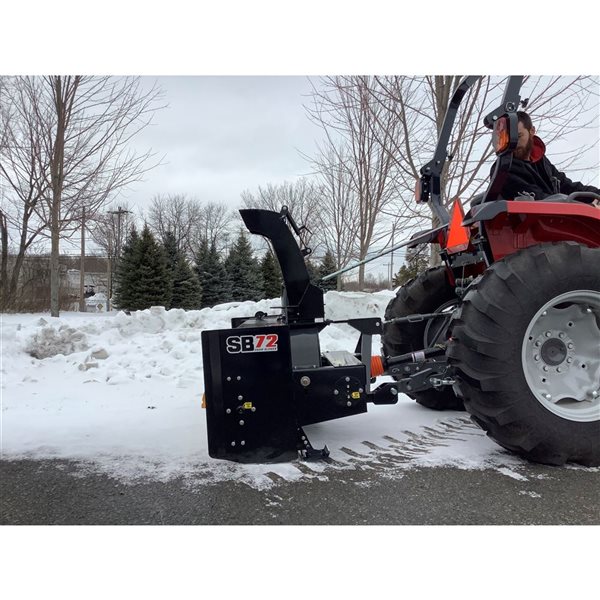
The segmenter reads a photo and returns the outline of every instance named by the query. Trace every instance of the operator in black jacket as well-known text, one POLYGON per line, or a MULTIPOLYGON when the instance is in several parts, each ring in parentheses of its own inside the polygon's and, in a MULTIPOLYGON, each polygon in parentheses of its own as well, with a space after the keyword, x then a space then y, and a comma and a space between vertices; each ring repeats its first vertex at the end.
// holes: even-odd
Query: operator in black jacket
POLYGON ((543 141, 537 136, 530 117, 526 112, 518 111, 518 144, 513 153, 513 160, 506 180, 500 194, 505 199, 510 200, 528 194, 539 200, 551 195, 560 193, 568 195, 574 192, 584 191, 600 194, 600 189, 592 186, 586 186, 579 182, 574 182, 567 178, 565 174, 555 168, 545 154, 546 147, 543 141))

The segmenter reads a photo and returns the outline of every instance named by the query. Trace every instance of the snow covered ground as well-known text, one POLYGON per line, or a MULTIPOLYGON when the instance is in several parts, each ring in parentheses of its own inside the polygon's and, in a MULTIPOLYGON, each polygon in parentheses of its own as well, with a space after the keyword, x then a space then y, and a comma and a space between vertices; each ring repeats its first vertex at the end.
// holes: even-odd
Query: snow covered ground
MULTIPOLYGON (((431 412, 404 396, 395 406, 369 406, 369 413, 304 428, 315 448, 327 444, 331 451, 331 464, 298 462, 274 465, 240 465, 208 457, 205 413, 201 406, 203 387, 201 330, 228 328, 232 317, 253 315, 258 310, 272 313, 279 300, 265 300, 258 302, 231 303, 197 311, 169 310, 158 307, 128 315, 121 313, 63 313, 60 318, 28 314, 2 315, 1 412, 2 458, 63 458, 80 462, 83 467, 128 481, 140 478, 164 480, 181 476, 196 484, 235 479, 256 487, 270 486, 278 481, 312 477, 326 478, 338 469, 373 468, 390 477, 401 476, 403 470, 417 466, 452 465, 469 469, 494 468, 517 479, 524 462, 501 449, 472 424, 464 412, 431 412)), ((326 296, 326 317, 336 319, 363 316, 382 316, 392 292, 386 291, 373 294, 328 292, 326 296)), ((358 333, 346 325, 330 325, 321 334, 322 350, 354 350, 358 333)), ((374 340, 375 351, 379 348, 379 338, 374 340)))

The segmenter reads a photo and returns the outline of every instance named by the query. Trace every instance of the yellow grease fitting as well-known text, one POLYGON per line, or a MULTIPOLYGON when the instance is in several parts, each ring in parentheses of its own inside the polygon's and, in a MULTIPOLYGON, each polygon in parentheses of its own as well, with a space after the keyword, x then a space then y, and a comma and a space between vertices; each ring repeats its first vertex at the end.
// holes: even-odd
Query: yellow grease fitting
POLYGON ((245 409, 252 409, 253 405, 252 402, 244 402, 242 406, 244 410, 245 409))
POLYGON ((360 397, 360 393, 358 392, 352 392, 351 397, 354 399, 359 399, 360 397))

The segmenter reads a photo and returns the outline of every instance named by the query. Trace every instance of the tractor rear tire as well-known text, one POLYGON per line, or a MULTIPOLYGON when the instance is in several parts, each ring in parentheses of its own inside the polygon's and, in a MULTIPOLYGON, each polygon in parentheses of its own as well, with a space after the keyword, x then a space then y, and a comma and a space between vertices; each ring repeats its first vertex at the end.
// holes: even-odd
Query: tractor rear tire
MULTIPOLYGON (((409 281, 398 290, 396 297, 389 302, 385 312, 385 320, 421 313, 434 313, 445 305, 459 304, 454 288, 448 280, 445 266, 438 266, 429 269, 409 281)), ((397 356, 410 352, 423 350, 425 346, 425 334, 427 321, 416 323, 385 323, 382 339, 383 353, 387 356, 397 356)), ((418 403, 433 410, 464 410, 463 402, 456 395, 451 386, 445 386, 438 389, 432 389, 409 394, 418 403)))
POLYGON ((453 319, 452 340, 446 353, 456 369, 456 385, 472 418, 500 445, 535 462, 560 465, 570 461, 589 466, 600 466, 600 251, 572 242, 541 244, 524 249, 495 263, 470 287, 453 319))

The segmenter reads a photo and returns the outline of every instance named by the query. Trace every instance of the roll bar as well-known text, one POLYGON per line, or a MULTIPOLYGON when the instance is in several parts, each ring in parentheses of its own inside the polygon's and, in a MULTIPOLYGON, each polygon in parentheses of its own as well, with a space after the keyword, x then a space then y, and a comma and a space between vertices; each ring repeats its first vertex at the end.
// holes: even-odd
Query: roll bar
MULTIPOLYGON (((441 176, 448 157, 448 146, 451 134, 460 105, 468 90, 483 77, 481 76, 465 76, 459 83, 450 100, 439 135, 433 159, 420 169, 421 201, 431 202, 431 209, 442 225, 447 225, 449 221, 449 213, 443 203, 441 195, 441 176)), ((505 175, 510 165, 512 154, 518 140, 516 111, 518 110, 520 99, 519 93, 523 80, 523 76, 509 76, 501 104, 484 118, 484 124, 489 128, 493 128, 495 122, 502 116, 508 116, 510 141, 509 146, 501 156, 483 201, 495 199, 502 186, 501 174, 505 175)))

